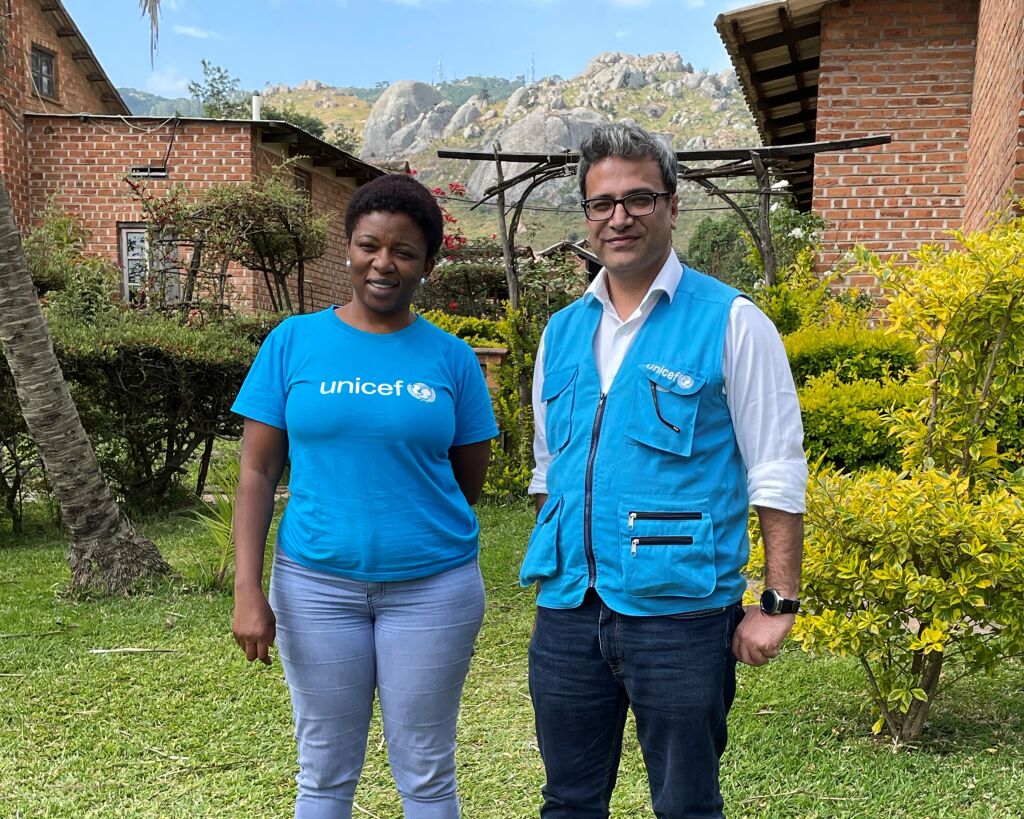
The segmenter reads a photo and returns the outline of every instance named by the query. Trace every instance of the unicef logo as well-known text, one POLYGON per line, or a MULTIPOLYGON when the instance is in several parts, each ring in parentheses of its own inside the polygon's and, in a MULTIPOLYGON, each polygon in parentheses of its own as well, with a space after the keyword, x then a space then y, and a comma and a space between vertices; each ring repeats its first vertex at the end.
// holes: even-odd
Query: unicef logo
POLYGON ((686 389, 690 388, 694 382, 692 377, 685 373, 672 370, 662 365, 651 363, 647 365, 647 369, 677 383, 681 388, 686 389))
POLYGON ((407 389, 410 395, 418 400, 427 403, 431 403, 435 401, 436 395, 434 389, 427 385, 422 383, 415 383, 409 385, 407 389))

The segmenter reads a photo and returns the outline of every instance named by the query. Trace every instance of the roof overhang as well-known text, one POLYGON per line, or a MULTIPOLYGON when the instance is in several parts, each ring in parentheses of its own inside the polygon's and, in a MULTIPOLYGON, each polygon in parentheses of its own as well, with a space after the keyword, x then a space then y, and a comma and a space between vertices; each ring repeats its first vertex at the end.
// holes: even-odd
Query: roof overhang
MULTIPOLYGON (((820 51, 821 9, 833 1, 848 4, 851 0, 774 0, 720 14, 716 19, 715 24, 732 62, 745 98, 763 142, 767 145, 786 145, 815 142, 820 51)), ((780 175, 789 180, 798 208, 809 209, 813 192, 813 156, 801 162, 795 162, 780 175)))
POLYGON ((39 0, 40 11, 49 19, 60 42, 66 47, 68 55, 83 71, 87 80, 99 92, 102 102, 108 107, 108 113, 130 115, 131 111, 104 71, 92 50, 60 0, 39 0))
POLYGON ((283 147, 283 153, 290 157, 308 157, 315 167, 333 171, 336 177, 353 179, 357 185, 362 184, 389 172, 367 162, 286 121, 186 117, 121 116, 113 115, 36 113, 25 113, 26 118, 39 119, 72 119, 86 121, 100 121, 110 125, 119 123, 135 129, 142 127, 149 131, 155 126, 173 124, 212 124, 246 126, 256 128, 259 142, 268 146, 283 147))

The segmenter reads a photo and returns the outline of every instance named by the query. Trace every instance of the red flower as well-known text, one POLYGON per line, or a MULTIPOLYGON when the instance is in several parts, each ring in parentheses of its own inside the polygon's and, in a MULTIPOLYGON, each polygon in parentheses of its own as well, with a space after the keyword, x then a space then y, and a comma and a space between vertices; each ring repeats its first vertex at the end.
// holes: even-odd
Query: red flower
POLYGON ((454 310, 458 309, 459 305, 459 304, 456 300, 453 300, 449 301, 448 306, 449 310, 454 310))

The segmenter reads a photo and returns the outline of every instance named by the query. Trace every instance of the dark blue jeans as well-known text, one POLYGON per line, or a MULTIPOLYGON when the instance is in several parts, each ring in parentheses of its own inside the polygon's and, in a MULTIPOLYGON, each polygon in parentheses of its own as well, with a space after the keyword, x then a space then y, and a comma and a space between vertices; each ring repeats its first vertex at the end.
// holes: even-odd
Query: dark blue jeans
POLYGON ((581 607, 565 611, 539 607, 529 651, 529 681, 539 745, 547 777, 540 816, 544 819, 606 819, 616 778, 627 711, 632 707, 649 780, 654 812, 658 819, 719 819, 724 804, 719 789, 719 760, 727 743, 726 717, 735 695, 735 662, 730 646, 734 628, 743 611, 739 606, 684 615, 641 617, 621 615, 606 607, 594 591, 589 591, 581 607))

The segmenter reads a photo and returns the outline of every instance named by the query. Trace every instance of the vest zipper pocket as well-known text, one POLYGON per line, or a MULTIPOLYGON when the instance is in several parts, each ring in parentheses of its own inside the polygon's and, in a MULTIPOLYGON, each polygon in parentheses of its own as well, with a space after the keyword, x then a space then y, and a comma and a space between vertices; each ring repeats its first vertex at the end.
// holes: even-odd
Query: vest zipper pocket
POLYGON ((632 531, 636 520, 703 520, 703 513, 699 512, 663 512, 631 511, 628 516, 628 528, 632 531))
POLYGON ((644 537, 635 537, 631 539, 631 556, 636 557, 639 547, 646 546, 692 545, 695 542, 691 536, 646 536, 644 537))

